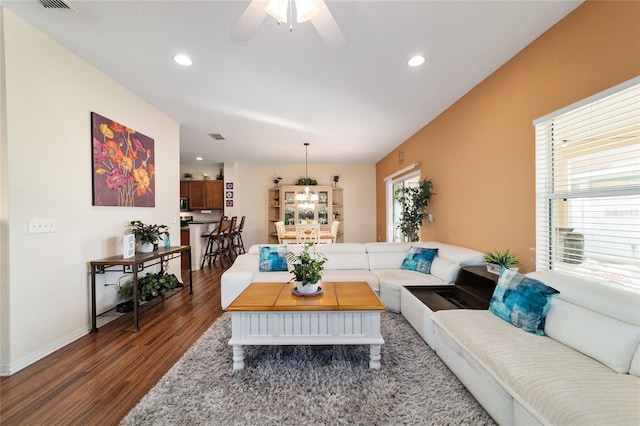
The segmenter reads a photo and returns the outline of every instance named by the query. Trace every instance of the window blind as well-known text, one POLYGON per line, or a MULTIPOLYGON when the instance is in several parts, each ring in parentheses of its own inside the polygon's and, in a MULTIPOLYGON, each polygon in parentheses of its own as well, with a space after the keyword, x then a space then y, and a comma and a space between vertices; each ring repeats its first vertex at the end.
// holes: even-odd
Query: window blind
POLYGON ((576 274, 596 276, 640 289, 640 76, 601 94, 535 121, 536 151, 536 237, 537 269, 561 270, 576 274))

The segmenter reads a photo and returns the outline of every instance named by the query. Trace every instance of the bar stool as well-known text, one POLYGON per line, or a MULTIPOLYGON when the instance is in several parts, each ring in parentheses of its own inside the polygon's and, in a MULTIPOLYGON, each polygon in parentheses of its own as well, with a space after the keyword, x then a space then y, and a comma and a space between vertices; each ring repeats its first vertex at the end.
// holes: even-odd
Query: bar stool
POLYGON ((215 262, 216 259, 220 259, 221 266, 223 266, 223 256, 224 238, 228 223, 228 219, 227 216, 223 216, 220 220, 218 227, 208 233, 202 234, 202 237, 207 238, 207 243, 200 267, 203 268, 206 261, 210 265, 215 262))
POLYGON ((239 226, 233 231, 232 242, 232 247, 236 254, 237 255, 241 254, 246 253, 242 237, 243 228, 244 228, 246 216, 242 216, 239 226))
POLYGON ((224 233, 224 243, 223 250, 225 259, 229 261, 230 265, 233 262, 235 256, 235 253, 233 249, 233 245, 234 231, 236 227, 237 221, 237 216, 233 216, 230 221, 229 225, 224 233))

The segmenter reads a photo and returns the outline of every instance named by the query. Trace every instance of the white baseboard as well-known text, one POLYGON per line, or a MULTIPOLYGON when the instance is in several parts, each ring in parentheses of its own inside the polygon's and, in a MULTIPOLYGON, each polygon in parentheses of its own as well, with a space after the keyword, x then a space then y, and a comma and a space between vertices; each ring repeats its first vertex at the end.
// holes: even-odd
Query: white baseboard
MULTIPOLYGON (((87 325, 60 339, 16 361, 9 364, 0 364, 0 376, 9 376, 25 368, 47 356, 85 335, 89 333, 90 329, 90 325, 87 325)), ((98 317, 98 327, 99 327, 117 318, 120 314, 112 316, 98 317)))

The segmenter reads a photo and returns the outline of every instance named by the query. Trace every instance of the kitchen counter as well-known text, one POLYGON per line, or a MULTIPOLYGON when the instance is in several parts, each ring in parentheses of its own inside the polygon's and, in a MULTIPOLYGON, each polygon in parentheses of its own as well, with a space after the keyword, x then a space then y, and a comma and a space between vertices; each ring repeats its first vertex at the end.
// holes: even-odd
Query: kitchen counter
POLYGON ((202 236, 202 234, 206 233, 215 228, 215 225, 219 224, 219 220, 213 220, 209 221, 193 221, 189 223, 190 243, 192 249, 191 264, 191 270, 197 270, 201 269, 201 264, 207 244, 207 238, 202 236))

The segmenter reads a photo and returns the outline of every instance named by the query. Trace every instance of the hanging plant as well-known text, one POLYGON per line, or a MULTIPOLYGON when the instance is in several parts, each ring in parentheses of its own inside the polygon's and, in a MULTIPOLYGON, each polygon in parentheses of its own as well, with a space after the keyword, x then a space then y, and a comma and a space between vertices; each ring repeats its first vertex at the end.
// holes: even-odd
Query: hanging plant
POLYGON ((426 216, 425 210, 432 195, 436 195, 433 192, 433 185, 432 180, 421 180, 418 186, 410 186, 396 190, 394 194, 394 199, 402 205, 402 212, 400 216, 400 223, 398 227, 407 240, 412 242, 416 242, 420 240, 419 230, 426 216))

